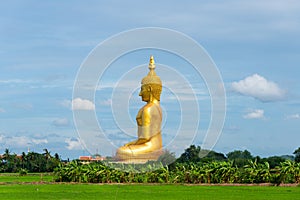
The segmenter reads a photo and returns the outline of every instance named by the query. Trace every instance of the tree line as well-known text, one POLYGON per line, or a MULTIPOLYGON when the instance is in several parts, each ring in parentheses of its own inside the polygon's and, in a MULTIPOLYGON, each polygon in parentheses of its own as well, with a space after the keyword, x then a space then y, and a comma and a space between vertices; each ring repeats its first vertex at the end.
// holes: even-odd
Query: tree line
POLYGON ((61 161, 57 153, 53 156, 46 148, 43 153, 28 152, 27 154, 23 152, 20 156, 10 153, 7 148, 1 157, 0 168, 0 172, 21 172, 25 170, 27 172, 54 172, 56 181, 61 182, 80 182, 103 183, 210 183, 271 183, 277 185, 283 183, 300 183, 300 147, 293 152, 294 156, 273 156, 266 158, 261 158, 258 156, 254 156, 247 150, 242 151, 236 150, 225 154, 213 151, 209 151, 201 150, 200 146, 190 145, 177 159, 174 153, 167 151, 156 161, 149 161, 144 164, 133 164, 115 163, 108 160, 86 164, 78 160, 74 160, 67 163, 61 161))
POLYGON ((84 164, 77 160, 75 160, 65 165, 60 164, 55 170, 56 181, 63 182, 79 182, 102 183, 186 183, 190 184, 206 183, 210 184, 215 183, 270 183, 276 185, 283 183, 300 183, 300 164, 299 160, 300 152, 300 147, 294 152, 295 156, 280 157, 274 156, 267 158, 253 157, 249 151, 235 151, 231 152, 226 155, 212 151, 206 152, 204 157, 198 156, 202 149, 198 146, 192 145, 176 160, 174 154, 167 151, 156 162, 150 161, 144 164, 130 164, 106 162, 97 162, 88 164, 84 164))
POLYGON ((213 151, 201 150, 200 146, 191 145, 191 146, 186 149, 185 150, 177 160, 176 158, 176 162, 183 163, 195 163, 199 162, 222 161, 233 161, 233 164, 237 166, 238 167, 242 167, 249 163, 249 160, 254 161, 255 161, 259 164, 264 164, 262 163, 268 162, 269 163, 271 168, 275 168, 275 167, 280 165, 280 163, 289 160, 297 162, 300 162, 300 147, 293 152, 294 156, 290 155, 278 156, 271 156, 266 158, 262 158, 259 156, 254 156, 247 150, 242 151, 240 150, 235 150, 226 154, 221 153, 213 151), (203 157, 201 157, 201 154, 206 155, 203 157))
POLYGON ((241 169, 234 165, 232 161, 214 161, 206 163, 193 163, 187 164, 179 163, 175 163, 171 169, 168 165, 158 167, 153 163, 141 164, 139 173, 134 170, 136 166, 132 164, 127 164, 127 169, 131 168, 132 170, 124 171, 101 162, 97 163, 84 164, 75 160, 65 165, 61 165, 55 169, 55 180, 58 182, 69 182, 92 183, 173 183, 196 184, 206 183, 211 184, 232 183, 247 184, 270 183, 270 184, 279 185, 283 183, 300 183, 300 164, 293 161, 287 160, 283 162, 275 168, 271 169, 268 163, 261 164, 251 161, 241 169), (153 171, 148 170, 153 167, 157 169, 153 171))
POLYGON ((0 155, 0 172, 18 172, 22 173, 33 172, 53 172, 54 170, 59 164, 61 162, 58 154, 56 152, 52 157, 51 152, 50 152, 46 149, 44 149, 44 153, 30 152, 26 153, 24 152, 20 155, 15 154, 10 152, 9 149, 5 149, 4 155, 0 155))

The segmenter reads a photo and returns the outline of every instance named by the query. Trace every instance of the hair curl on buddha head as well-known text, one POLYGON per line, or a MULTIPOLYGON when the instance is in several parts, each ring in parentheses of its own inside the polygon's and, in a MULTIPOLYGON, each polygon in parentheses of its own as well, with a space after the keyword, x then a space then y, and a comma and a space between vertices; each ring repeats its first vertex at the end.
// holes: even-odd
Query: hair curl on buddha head
POLYGON ((159 76, 156 75, 155 68, 156 68, 153 56, 151 56, 150 59, 149 65, 148 67, 150 71, 149 72, 142 80, 141 82, 142 86, 150 86, 153 97, 157 99, 158 100, 160 100, 160 95, 162 91, 162 82, 159 76))

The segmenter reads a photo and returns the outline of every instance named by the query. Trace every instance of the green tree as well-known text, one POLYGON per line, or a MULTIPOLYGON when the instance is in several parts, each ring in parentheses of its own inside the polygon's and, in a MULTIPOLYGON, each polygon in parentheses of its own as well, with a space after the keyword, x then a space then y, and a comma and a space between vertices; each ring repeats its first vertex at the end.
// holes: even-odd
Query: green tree
POLYGON ((214 152, 216 151, 212 151, 206 150, 208 151, 204 154, 206 154, 202 159, 201 157, 201 162, 206 162, 219 161, 223 161, 227 160, 226 156, 222 153, 214 152))
POLYGON ((4 154, 2 155, 1 170, 3 172, 17 172, 20 167, 21 163, 21 159, 15 154, 11 154, 11 152, 6 147, 4 154))
POLYGON ((18 172, 21 165, 21 161, 20 157, 19 157, 15 154, 11 154, 7 160, 6 167, 6 172, 18 172))
POLYGON ((169 165, 175 162, 176 160, 175 153, 173 152, 168 151, 170 150, 165 150, 161 156, 159 157, 157 161, 162 163, 164 166, 169 165))
POLYGON ((192 145, 188 148, 184 150, 186 151, 182 154, 181 155, 176 161, 180 163, 194 162, 198 162, 200 161, 200 157, 199 154, 201 149, 198 145, 197 147, 194 145, 192 145))
POLYGON ((238 169, 237 167, 233 165, 233 161, 224 161, 222 162, 218 162, 218 166, 216 172, 216 176, 219 183, 233 183, 237 181, 237 173, 238 169))
POLYGON ((26 156, 25 152, 22 152, 21 157, 21 164, 23 169, 25 169, 26 161, 26 156))
POLYGON ((295 150, 293 154, 295 155, 295 162, 300 162, 300 146, 299 148, 295 150))
POLYGON ((46 166, 47 162, 44 155, 34 152, 29 152, 27 155, 27 169, 31 172, 45 172, 46 170, 46 166))
POLYGON ((234 150, 236 151, 230 152, 228 153, 227 156, 228 159, 233 160, 238 158, 245 159, 253 159, 253 157, 249 151, 247 150, 242 151, 238 150, 234 150))
POLYGON ((280 168, 279 166, 279 170, 281 177, 281 181, 285 183, 294 183, 299 181, 300 183, 300 164, 293 161, 287 160, 284 162, 282 162, 280 168))
POLYGON ((4 153, 3 156, 3 160, 7 160, 5 161, 9 160, 10 156, 11 156, 10 152, 8 148, 6 148, 4 153))
POLYGON ((54 157, 56 160, 60 160, 60 158, 57 152, 56 154, 55 152, 54 157))
POLYGON ((248 150, 240 151, 241 150, 236 150, 232 152, 229 152, 227 155, 227 157, 228 159, 233 161, 236 166, 240 168, 241 168, 249 163, 249 160, 254 160, 254 158, 248 150))
POLYGON ((268 162, 270 166, 270 168, 274 169, 276 166, 281 166, 279 165, 287 159, 285 159, 279 156, 272 156, 270 157, 261 159, 259 163, 263 163, 268 162))
POLYGON ((44 155, 46 160, 50 160, 52 157, 50 151, 47 151, 49 150, 45 148, 45 149, 42 150, 46 153, 42 154, 44 155))

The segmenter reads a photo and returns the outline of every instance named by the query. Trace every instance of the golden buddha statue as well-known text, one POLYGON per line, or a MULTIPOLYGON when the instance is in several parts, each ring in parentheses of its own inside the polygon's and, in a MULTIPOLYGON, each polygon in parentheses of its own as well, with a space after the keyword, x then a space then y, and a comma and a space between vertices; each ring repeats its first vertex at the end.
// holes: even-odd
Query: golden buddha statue
POLYGON ((149 65, 149 72, 147 76, 142 79, 141 84, 141 90, 139 94, 142 98, 142 101, 147 102, 139 111, 136 117, 138 128, 137 133, 138 137, 137 140, 128 143, 118 149, 116 155, 118 160, 128 162, 145 162, 149 160, 157 160, 162 153, 162 138, 161 134, 162 112, 160 105, 160 97, 162 89, 162 83, 159 77, 155 72, 155 64, 153 56, 151 55, 149 65))

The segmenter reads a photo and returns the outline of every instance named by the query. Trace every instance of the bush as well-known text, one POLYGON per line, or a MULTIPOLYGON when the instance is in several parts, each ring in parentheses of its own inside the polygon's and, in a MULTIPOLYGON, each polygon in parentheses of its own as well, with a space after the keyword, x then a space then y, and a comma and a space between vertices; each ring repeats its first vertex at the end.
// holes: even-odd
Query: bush
POLYGON ((19 174, 20 176, 24 176, 28 174, 28 171, 27 170, 22 168, 22 169, 19 170, 19 174))

